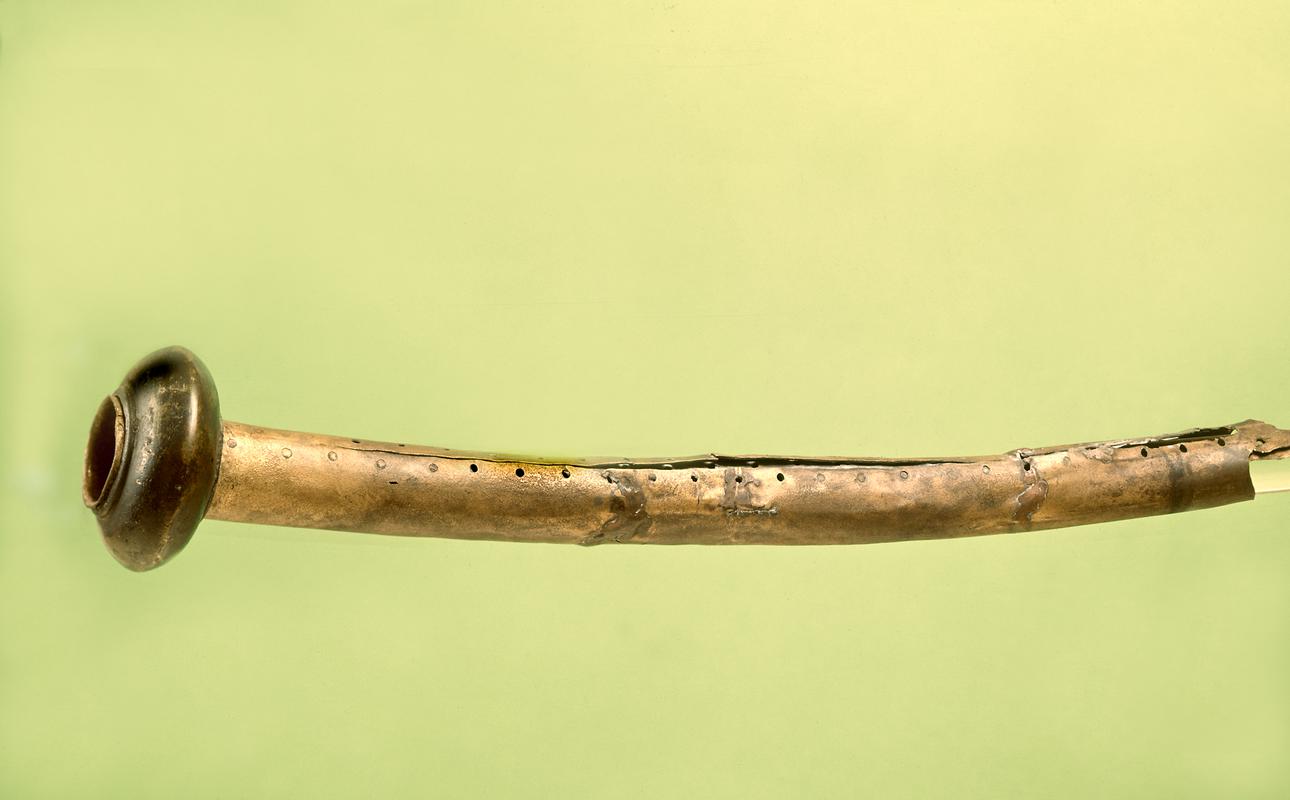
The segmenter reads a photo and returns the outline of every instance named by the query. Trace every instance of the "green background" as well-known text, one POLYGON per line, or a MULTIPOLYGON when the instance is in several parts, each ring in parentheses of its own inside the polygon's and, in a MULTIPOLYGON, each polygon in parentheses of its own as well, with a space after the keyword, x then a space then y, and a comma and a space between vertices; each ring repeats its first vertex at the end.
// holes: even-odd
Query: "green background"
POLYGON ((515 796, 646 797, 1284 797, 1290 790, 1290 504, 1284 496, 1195 514, 1012 537, 823 549, 573 548, 386 538, 208 523, 173 565, 138 576, 112 562, 78 496, 81 452, 94 408, 136 358, 163 344, 187 344, 212 368, 227 417, 272 426, 468 448, 556 454, 739 452, 904 455, 971 453, 1167 431, 1254 417, 1290 424, 1290 47, 1290 10, 1284 3, 803 3, 7 2, 0 6, 0 407, 4 517, 0 540, 0 795, 7 797, 515 796))

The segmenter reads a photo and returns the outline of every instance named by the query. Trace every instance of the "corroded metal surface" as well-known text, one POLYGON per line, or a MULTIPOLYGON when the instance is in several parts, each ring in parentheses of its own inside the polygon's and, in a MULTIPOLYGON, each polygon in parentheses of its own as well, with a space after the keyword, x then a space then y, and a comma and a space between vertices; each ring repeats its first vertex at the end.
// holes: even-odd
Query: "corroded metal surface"
POLYGON ((1031 531, 1212 507, 1254 498, 1250 461, 1290 456, 1290 432, 1256 420, 1168 435, 1030 449, 978 457, 918 458, 727 456, 714 454, 672 459, 554 461, 277 430, 220 419, 215 385, 199 359, 183 348, 168 348, 143 359, 99 409, 87 449, 84 495, 114 556, 133 570, 151 569, 181 550, 202 518, 398 535, 582 544, 851 544, 1031 531))
POLYGON ((576 543, 739 544, 846 544, 964 536, 1044 529, 1205 508, 1253 498, 1248 462, 1290 446, 1290 433, 1257 421, 1154 437, 1013 451, 984 457, 908 459, 705 455, 667 460, 554 462, 267 429, 225 420, 221 469, 207 517, 245 522, 417 536, 576 543))

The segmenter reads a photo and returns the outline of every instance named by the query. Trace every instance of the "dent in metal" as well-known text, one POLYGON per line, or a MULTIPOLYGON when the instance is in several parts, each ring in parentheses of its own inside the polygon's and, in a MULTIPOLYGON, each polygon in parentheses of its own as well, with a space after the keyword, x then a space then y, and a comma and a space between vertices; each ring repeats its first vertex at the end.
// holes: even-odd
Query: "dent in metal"
POLYGON ((597 531, 584 538, 580 543, 584 545, 593 545, 611 541, 622 543, 648 531, 651 521, 646 505, 646 496, 640 484, 640 476, 633 470, 605 470, 600 475, 615 489, 610 501, 610 516, 597 531))

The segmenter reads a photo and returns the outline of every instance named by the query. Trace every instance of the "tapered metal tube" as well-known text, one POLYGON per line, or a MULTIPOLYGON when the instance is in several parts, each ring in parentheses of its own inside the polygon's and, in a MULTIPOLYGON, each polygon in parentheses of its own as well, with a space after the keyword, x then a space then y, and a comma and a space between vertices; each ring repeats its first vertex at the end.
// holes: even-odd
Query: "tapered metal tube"
POLYGON ((173 347, 143 360, 99 411, 87 451, 85 495, 115 556, 132 569, 153 568, 178 552, 203 516, 221 520, 400 535, 559 543, 754 544, 850 544, 1030 531, 1206 508, 1254 498, 1250 461, 1290 456, 1290 432, 1256 421, 1152 437, 1020 450, 984 457, 898 459, 706 455, 673 459, 551 461, 277 430, 220 420, 213 382, 195 355, 173 347))
POLYGON ((966 536, 1043 529, 1205 508, 1254 498, 1248 465, 1259 437, 1267 439, 1283 432, 1256 422, 1143 439, 1017 451, 986 457, 910 459, 839 458, 831 459, 712 455, 666 460, 591 462, 552 462, 267 429, 225 421, 220 473, 207 517, 244 522, 416 536, 589 544, 609 542, 675 544, 842 544, 966 536))

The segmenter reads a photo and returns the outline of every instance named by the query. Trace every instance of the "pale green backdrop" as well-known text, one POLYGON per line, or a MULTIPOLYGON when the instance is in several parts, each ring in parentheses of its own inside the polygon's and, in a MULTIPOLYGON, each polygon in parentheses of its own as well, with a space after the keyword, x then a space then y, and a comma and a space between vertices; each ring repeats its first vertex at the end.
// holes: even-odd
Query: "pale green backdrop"
POLYGON ((80 456, 93 409, 135 359, 162 344, 185 343, 209 363, 228 417, 262 424, 459 447, 558 454, 740 452, 947 455, 1159 432, 1257 417, 1290 425, 1290 10, 1284 3, 762 3, 7 2, 0 5, 0 404, 4 518, 0 541, 0 795, 6 798, 457 797, 1056 797, 1275 798, 1290 794, 1290 503, 1283 497, 1188 515, 1013 537, 832 549, 573 548, 393 539, 206 523, 177 562, 148 575, 129 574, 109 558, 79 497, 80 456))

